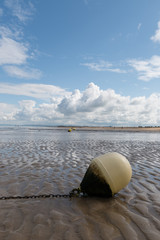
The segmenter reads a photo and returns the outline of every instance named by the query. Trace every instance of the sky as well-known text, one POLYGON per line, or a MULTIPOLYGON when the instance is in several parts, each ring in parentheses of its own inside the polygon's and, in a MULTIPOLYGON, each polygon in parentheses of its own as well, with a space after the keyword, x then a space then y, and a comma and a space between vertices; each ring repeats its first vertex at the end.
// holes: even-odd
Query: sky
POLYGON ((54 125, 119 126, 160 126, 160 0, 153 0, 71 0, 48 0, 44 1, 34 0, 0 0, 0 124, 27 125, 54 125))

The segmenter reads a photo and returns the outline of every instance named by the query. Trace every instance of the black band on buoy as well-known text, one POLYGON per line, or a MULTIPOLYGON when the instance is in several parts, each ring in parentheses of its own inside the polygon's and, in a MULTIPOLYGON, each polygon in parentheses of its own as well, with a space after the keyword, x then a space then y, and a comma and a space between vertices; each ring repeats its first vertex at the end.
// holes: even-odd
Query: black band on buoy
POLYGON ((88 168, 80 185, 81 189, 81 190, 83 193, 87 193, 90 196, 110 197, 112 197, 112 192, 109 185, 106 182, 101 176, 99 171, 97 167, 95 165, 94 168, 92 163, 92 168, 90 167, 88 168))

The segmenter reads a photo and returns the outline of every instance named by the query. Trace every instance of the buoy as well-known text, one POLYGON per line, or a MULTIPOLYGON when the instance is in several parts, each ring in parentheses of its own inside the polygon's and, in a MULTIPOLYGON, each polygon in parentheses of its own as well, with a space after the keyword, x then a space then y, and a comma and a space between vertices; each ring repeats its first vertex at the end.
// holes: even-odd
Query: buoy
POLYGON ((80 185, 80 188, 82 192, 87 194, 91 196, 95 196, 110 197, 117 193, 126 186, 130 181, 132 174, 132 169, 130 164, 128 160, 124 156, 120 154, 115 152, 111 152, 100 156, 92 160, 88 168, 80 185))
POLYGON ((73 129, 68 129, 68 132, 71 132, 72 130, 73 129))

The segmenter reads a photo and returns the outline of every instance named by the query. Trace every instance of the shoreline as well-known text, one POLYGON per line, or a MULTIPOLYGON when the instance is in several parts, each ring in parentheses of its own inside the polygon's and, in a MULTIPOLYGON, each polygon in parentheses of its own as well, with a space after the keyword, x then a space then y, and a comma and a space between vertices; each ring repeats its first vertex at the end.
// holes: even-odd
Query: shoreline
POLYGON ((73 125, 67 126, 52 126, 28 125, 29 126, 22 125, 18 125, 16 126, 0 126, 0 128, 6 130, 7 128, 10 129, 15 129, 15 127, 18 131, 18 129, 27 128, 31 130, 37 130, 35 129, 44 130, 67 130, 71 129, 72 131, 76 130, 77 131, 102 131, 119 132, 158 132, 156 133, 160 132, 160 126, 151 127, 153 126, 147 127, 148 126, 141 127, 143 126, 135 127, 124 127, 120 126, 116 127, 111 126, 107 127, 103 126, 77 126, 73 125))
POLYGON ((119 131, 124 132, 122 131, 127 132, 160 132, 160 127, 95 127, 91 126, 93 127, 87 126, 58 126, 58 129, 74 129, 78 131, 86 131, 84 130, 89 131, 119 131))

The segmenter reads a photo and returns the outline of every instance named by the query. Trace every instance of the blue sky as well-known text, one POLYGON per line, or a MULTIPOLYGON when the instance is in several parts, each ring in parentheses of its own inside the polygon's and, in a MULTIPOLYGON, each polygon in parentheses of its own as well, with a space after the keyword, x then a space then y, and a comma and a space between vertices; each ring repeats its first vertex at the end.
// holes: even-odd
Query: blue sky
POLYGON ((110 125, 117 126, 160 125, 160 0, 136 0, 132 1, 126 0, 50 0, 43 1, 32 0, 1 0, 0 7, 0 124, 36 124, 63 125, 67 124, 80 125, 110 125))

